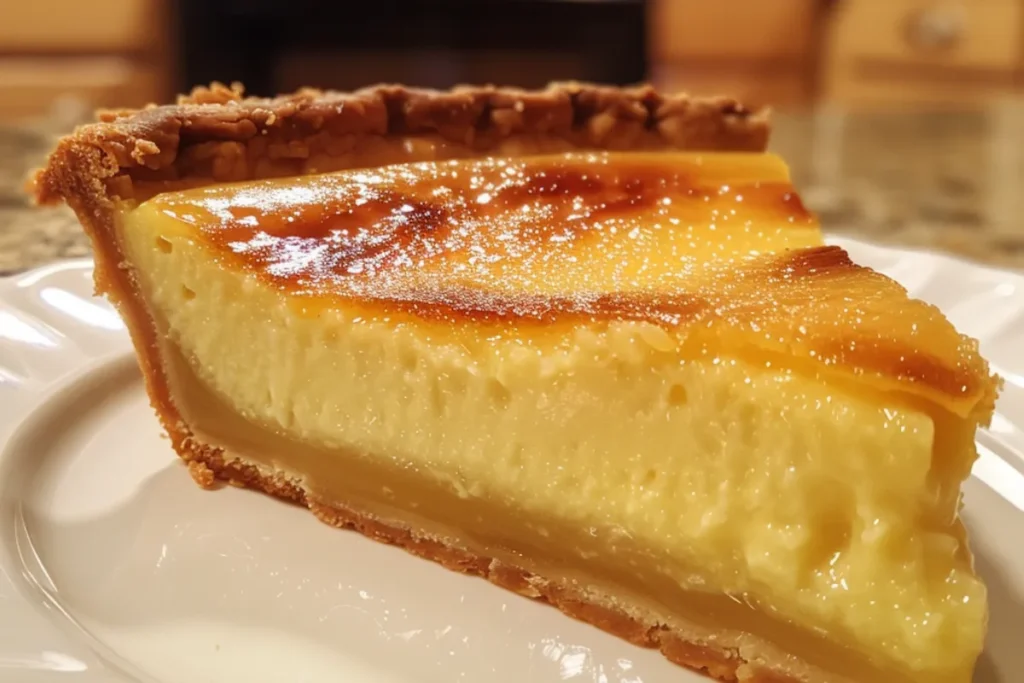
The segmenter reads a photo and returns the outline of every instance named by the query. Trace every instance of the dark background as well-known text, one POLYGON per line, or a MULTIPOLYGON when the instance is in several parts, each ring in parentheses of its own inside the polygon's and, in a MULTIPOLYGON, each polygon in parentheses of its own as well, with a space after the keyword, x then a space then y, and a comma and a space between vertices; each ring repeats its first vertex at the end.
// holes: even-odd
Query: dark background
POLYGON ((304 0, 180 0, 178 90, 187 91, 193 84, 230 80, 243 81, 248 92, 263 95, 289 91, 312 83, 322 88, 351 89, 379 82, 398 82, 415 86, 444 88, 456 83, 497 83, 539 88, 551 80, 574 79, 626 85, 642 81, 647 73, 644 0, 375 0, 368 2, 304 0))

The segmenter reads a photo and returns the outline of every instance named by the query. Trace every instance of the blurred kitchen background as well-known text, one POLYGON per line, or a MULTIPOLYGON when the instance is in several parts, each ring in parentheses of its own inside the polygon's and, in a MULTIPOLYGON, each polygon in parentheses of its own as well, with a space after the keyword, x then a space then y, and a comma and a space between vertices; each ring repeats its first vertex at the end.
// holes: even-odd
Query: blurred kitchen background
POLYGON ((1024 266, 1024 0, 373 0, 0 0, 0 275, 54 258, 88 253, 66 210, 30 210, 21 191, 24 174, 41 161, 55 136, 90 118, 93 109, 167 101, 194 84, 238 80, 252 93, 266 95, 306 86, 349 89, 383 81, 434 87, 470 82, 539 87, 551 80, 575 79, 620 84, 649 81, 666 90, 735 95, 750 103, 774 106, 774 149, 787 157, 806 200, 832 232, 958 252, 976 259, 1024 266))

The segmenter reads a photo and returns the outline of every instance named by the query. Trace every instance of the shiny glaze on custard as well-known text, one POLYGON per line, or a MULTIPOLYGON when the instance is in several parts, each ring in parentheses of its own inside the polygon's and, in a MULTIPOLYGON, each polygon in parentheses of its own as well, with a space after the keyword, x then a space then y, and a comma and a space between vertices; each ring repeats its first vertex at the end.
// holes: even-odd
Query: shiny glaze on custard
POLYGON ((780 159, 759 154, 578 154, 552 157, 432 162, 200 189, 157 196, 142 206, 195 229, 199 238, 222 257, 302 300, 305 308, 344 299, 381 318, 404 314, 450 324, 469 323, 499 327, 580 322, 647 321, 680 333, 676 340, 715 339, 717 344, 805 358, 818 363, 913 386, 965 415, 994 401, 994 385, 973 341, 959 335, 937 310, 908 298, 898 283, 852 263, 843 250, 823 244, 817 221, 803 206, 780 159))
POLYGON ((706 173, 700 157, 685 158, 626 155, 610 165, 608 156, 588 155, 531 160, 492 160, 419 164, 305 178, 298 185, 269 180, 229 189, 217 188, 158 198, 163 213, 198 226, 211 245, 236 253, 249 269, 297 293, 335 295, 351 292, 363 298, 445 304, 459 314, 476 317, 536 317, 548 322, 564 307, 531 300, 531 295, 563 302, 571 311, 616 317, 624 312, 616 306, 603 309, 591 300, 602 293, 656 289, 665 277, 676 277, 704 251, 716 249, 706 233, 719 231, 719 250, 734 255, 746 246, 786 245, 792 226, 808 228, 804 243, 816 244, 816 223, 801 204, 781 165, 758 168, 757 157, 742 160, 761 173, 716 176, 706 173), (556 270, 578 272, 580 277, 563 277, 564 286, 551 281, 556 270), (603 279, 586 289, 578 284, 598 275, 594 266, 604 266, 603 279), (452 296, 453 287, 466 292, 467 302, 452 296), (500 293, 499 297, 479 300, 479 293, 500 293))

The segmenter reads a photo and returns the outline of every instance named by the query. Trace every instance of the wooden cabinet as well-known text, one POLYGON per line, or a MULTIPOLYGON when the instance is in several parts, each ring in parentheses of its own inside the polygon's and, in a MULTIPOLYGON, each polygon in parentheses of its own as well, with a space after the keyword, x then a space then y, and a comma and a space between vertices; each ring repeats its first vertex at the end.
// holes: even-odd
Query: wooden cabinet
POLYGON ((161 37, 160 4, 149 0, 11 0, 0 3, 0 52, 61 52, 65 53, 91 51, 122 52, 145 50, 161 37))
POLYGON ((162 0, 33 0, 20 2, 0 0, 0 121, 14 121, 43 116, 59 97, 75 97, 89 107, 138 106, 170 96, 171 70, 169 27, 173 25, 167 14, 167 7, 162 0))
POLYGON ((795 104, 805 102, 812 93, 820 0, 733 0, 714 2, 699 0, 652 0, 649 11, 649 58, 652 82, 663 88, 702 94, 731 94, 753 104, 795 104))
POLYGON ((822 77, 822 98, 851 105, 871 105, 885 103, 963 104, 973 99, 993 97, 1013 91, 1018 83, 1024 51, 1024 0, 855 0, 839 2, 826 25, 822 77))
POLYGON ((76 58, 0 57, 0 120, 22 120, 44 115, 55 102, 62 98, 76 98, 89 108, 135 106, 164 98, 164 74, 155 66, 137 62, 124 57, 80 57, 76 58))
POLYGON ((807 59, 813 38, 813 23, 817 0, 731 0, 716 2, 685 0, 661 0, 652 3, 649 18, 649 35, 654 59, 660 61, 706 60, 739 61, 758 61, 800 63, 807 59))
POLYGON ((824 101, 855 107, 962 106, 986 99, 1024 93, 1024 0, 737 0, 710 2, 703 0, 649 0, 650 80, 661 87, 703 94, 733 94, 750 103, 790 107, 824 101))

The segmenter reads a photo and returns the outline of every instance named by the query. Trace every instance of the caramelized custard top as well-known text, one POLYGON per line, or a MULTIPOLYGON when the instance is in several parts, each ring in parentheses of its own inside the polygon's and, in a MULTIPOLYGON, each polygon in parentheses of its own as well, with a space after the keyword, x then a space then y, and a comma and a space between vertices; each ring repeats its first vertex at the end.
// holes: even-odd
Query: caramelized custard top
POLYGON ((973 341, 959 335, 936 309, 908 298, 898 283, 852 263, 843 249, 824 246, 816 219, 804 208, 781 161, 767 154, 579 154, 566 156, 433 162, 222 186, 158 195, 139 208, 160 213, 190 230, 227 265, 249 272, 313 306, 345 300, 381 317, 403 314, 451 323, 495 326, 635 320, 650 322, 695 338, 713 334, 718 344, 755 347, 917 387, 963 413, 994 400, 994 385, 973 341))

